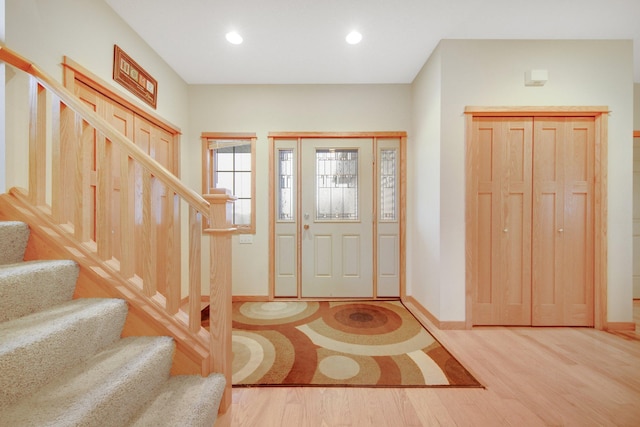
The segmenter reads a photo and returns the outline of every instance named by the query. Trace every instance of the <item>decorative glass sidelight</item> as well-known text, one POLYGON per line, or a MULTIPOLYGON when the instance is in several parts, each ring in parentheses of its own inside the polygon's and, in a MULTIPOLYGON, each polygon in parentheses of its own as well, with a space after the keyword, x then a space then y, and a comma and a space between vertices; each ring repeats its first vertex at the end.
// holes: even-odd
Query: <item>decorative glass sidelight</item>
POLYGON ((396 183, 397 165, 397 149, 382 149, 380 152, 380 158, 379 162, 380 166, 380 221, 395 221, 397 218, 397 187, 396 183))
POLYGON ((294 153, 292 149, 287 149, 283 150, 278 150, 278 180, 279 184, 278 193, 278 211, 277 215, 279 221, 294 221, 294 197, 293 199, 294 183, 293 169, 294 163, 294 153))
POLYGON ((316 149, 316 220, 331 221, 358 220, 358 149, 316 149))

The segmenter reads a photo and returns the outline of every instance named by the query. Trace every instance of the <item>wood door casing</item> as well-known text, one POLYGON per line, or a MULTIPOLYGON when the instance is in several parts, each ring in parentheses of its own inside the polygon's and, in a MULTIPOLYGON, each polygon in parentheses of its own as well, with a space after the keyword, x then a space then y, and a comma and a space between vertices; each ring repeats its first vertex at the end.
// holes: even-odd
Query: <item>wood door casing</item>
POLYGON ((474 324, 481 325, 507 324, 514 325, 528 325, 531 321, 531 266, 530 262, 532 125, 531 119, 493 118, 477 118, 474 122, 474 152, 478 179, 474 181, 475 206, 469 208, 474 210, 476 220, 474 227, 477 245, 472 262, 472 267, 476 285, 473 301, 474 324))
POLYGON ((472 325, 594 326, 595 245, 594 241, 595 117, 472 117, 470 151, 471 196, 468 204, 472 247, 470 253, 471 303, 472 325))

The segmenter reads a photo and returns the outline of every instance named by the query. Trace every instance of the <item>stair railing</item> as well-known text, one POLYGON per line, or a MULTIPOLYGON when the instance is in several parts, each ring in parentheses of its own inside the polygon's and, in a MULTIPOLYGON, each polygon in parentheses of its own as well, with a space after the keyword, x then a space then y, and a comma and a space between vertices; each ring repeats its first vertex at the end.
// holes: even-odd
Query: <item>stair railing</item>
POLYGON ((0 60, 28 74, 30 83, 29 154, 28 191, 12 188, 11 193, 19 197, 27 197, 29 202, 82 247, 91 251, 102 263, 102 269, 118 276, 128 289, 127 293, 134 296, 132 304, 143 302, 155 312, 159 312, 168 334, 181 341, 179 345, 197 345, 207 353, 202 358, 201 375, 219 371, 227 377, 227 388, 220 406, 222 412, 226 412, 231 402, 231 259, 230 234, 232 230, 228 205, 235 199, 227 192, 207 196, 208 201, 183 183, 69 91, 34 64, 5 46, 0 45, 0 60), (210 331, 201 326, 201 286, 203 278, 209 281, 210 309, 210 331), (209 236, 210 252, 209 263, 202 263, 201 248, 203 236, 209 236), (187 274, 181 274, 183 264, 187 266, 187 274), (188 215, 188 222, 180 221, 183 215, 188 215))

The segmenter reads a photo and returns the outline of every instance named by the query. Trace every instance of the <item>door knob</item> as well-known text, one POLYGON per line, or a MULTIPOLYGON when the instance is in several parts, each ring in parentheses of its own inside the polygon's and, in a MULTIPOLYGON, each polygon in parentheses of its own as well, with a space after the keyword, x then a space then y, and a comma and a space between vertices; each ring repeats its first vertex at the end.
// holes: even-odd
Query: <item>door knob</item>
POLYGON ((504 228, 503 231, 504 233, 508 232, 508 228, 504 228))
POLYGON ((305 229, 303 230, 308 230, 309 229, 309 225, 307 224, 305 224, 303 228, 305 229))
POLYGON ((564 231, 563 228, 559 228, 561 229, 558 229, 558 232, 562 233, 564 231))

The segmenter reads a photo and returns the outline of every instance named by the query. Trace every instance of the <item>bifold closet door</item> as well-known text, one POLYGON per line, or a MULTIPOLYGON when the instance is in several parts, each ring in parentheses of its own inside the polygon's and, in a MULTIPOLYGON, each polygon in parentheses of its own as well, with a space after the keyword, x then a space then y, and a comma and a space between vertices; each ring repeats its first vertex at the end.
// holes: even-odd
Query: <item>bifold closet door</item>
POLYGON ((511 118, 477 117, 473 119, 473 140, 470 155, 473 178, 473 202, 466 208, 471 209, 474 220, 473 229, 472 274, 474 283, 472 312, 474 325, 531 325, 531 270, 532 132, 533 120, 529 118, 511 118))
POLYGON ((533 190, 532 301, 533 305, 532 324, 539 326, 594 326, 594 229, 593 211, 595 122, 593 118, 554 118, 536 118, 534 123, 533 190))

